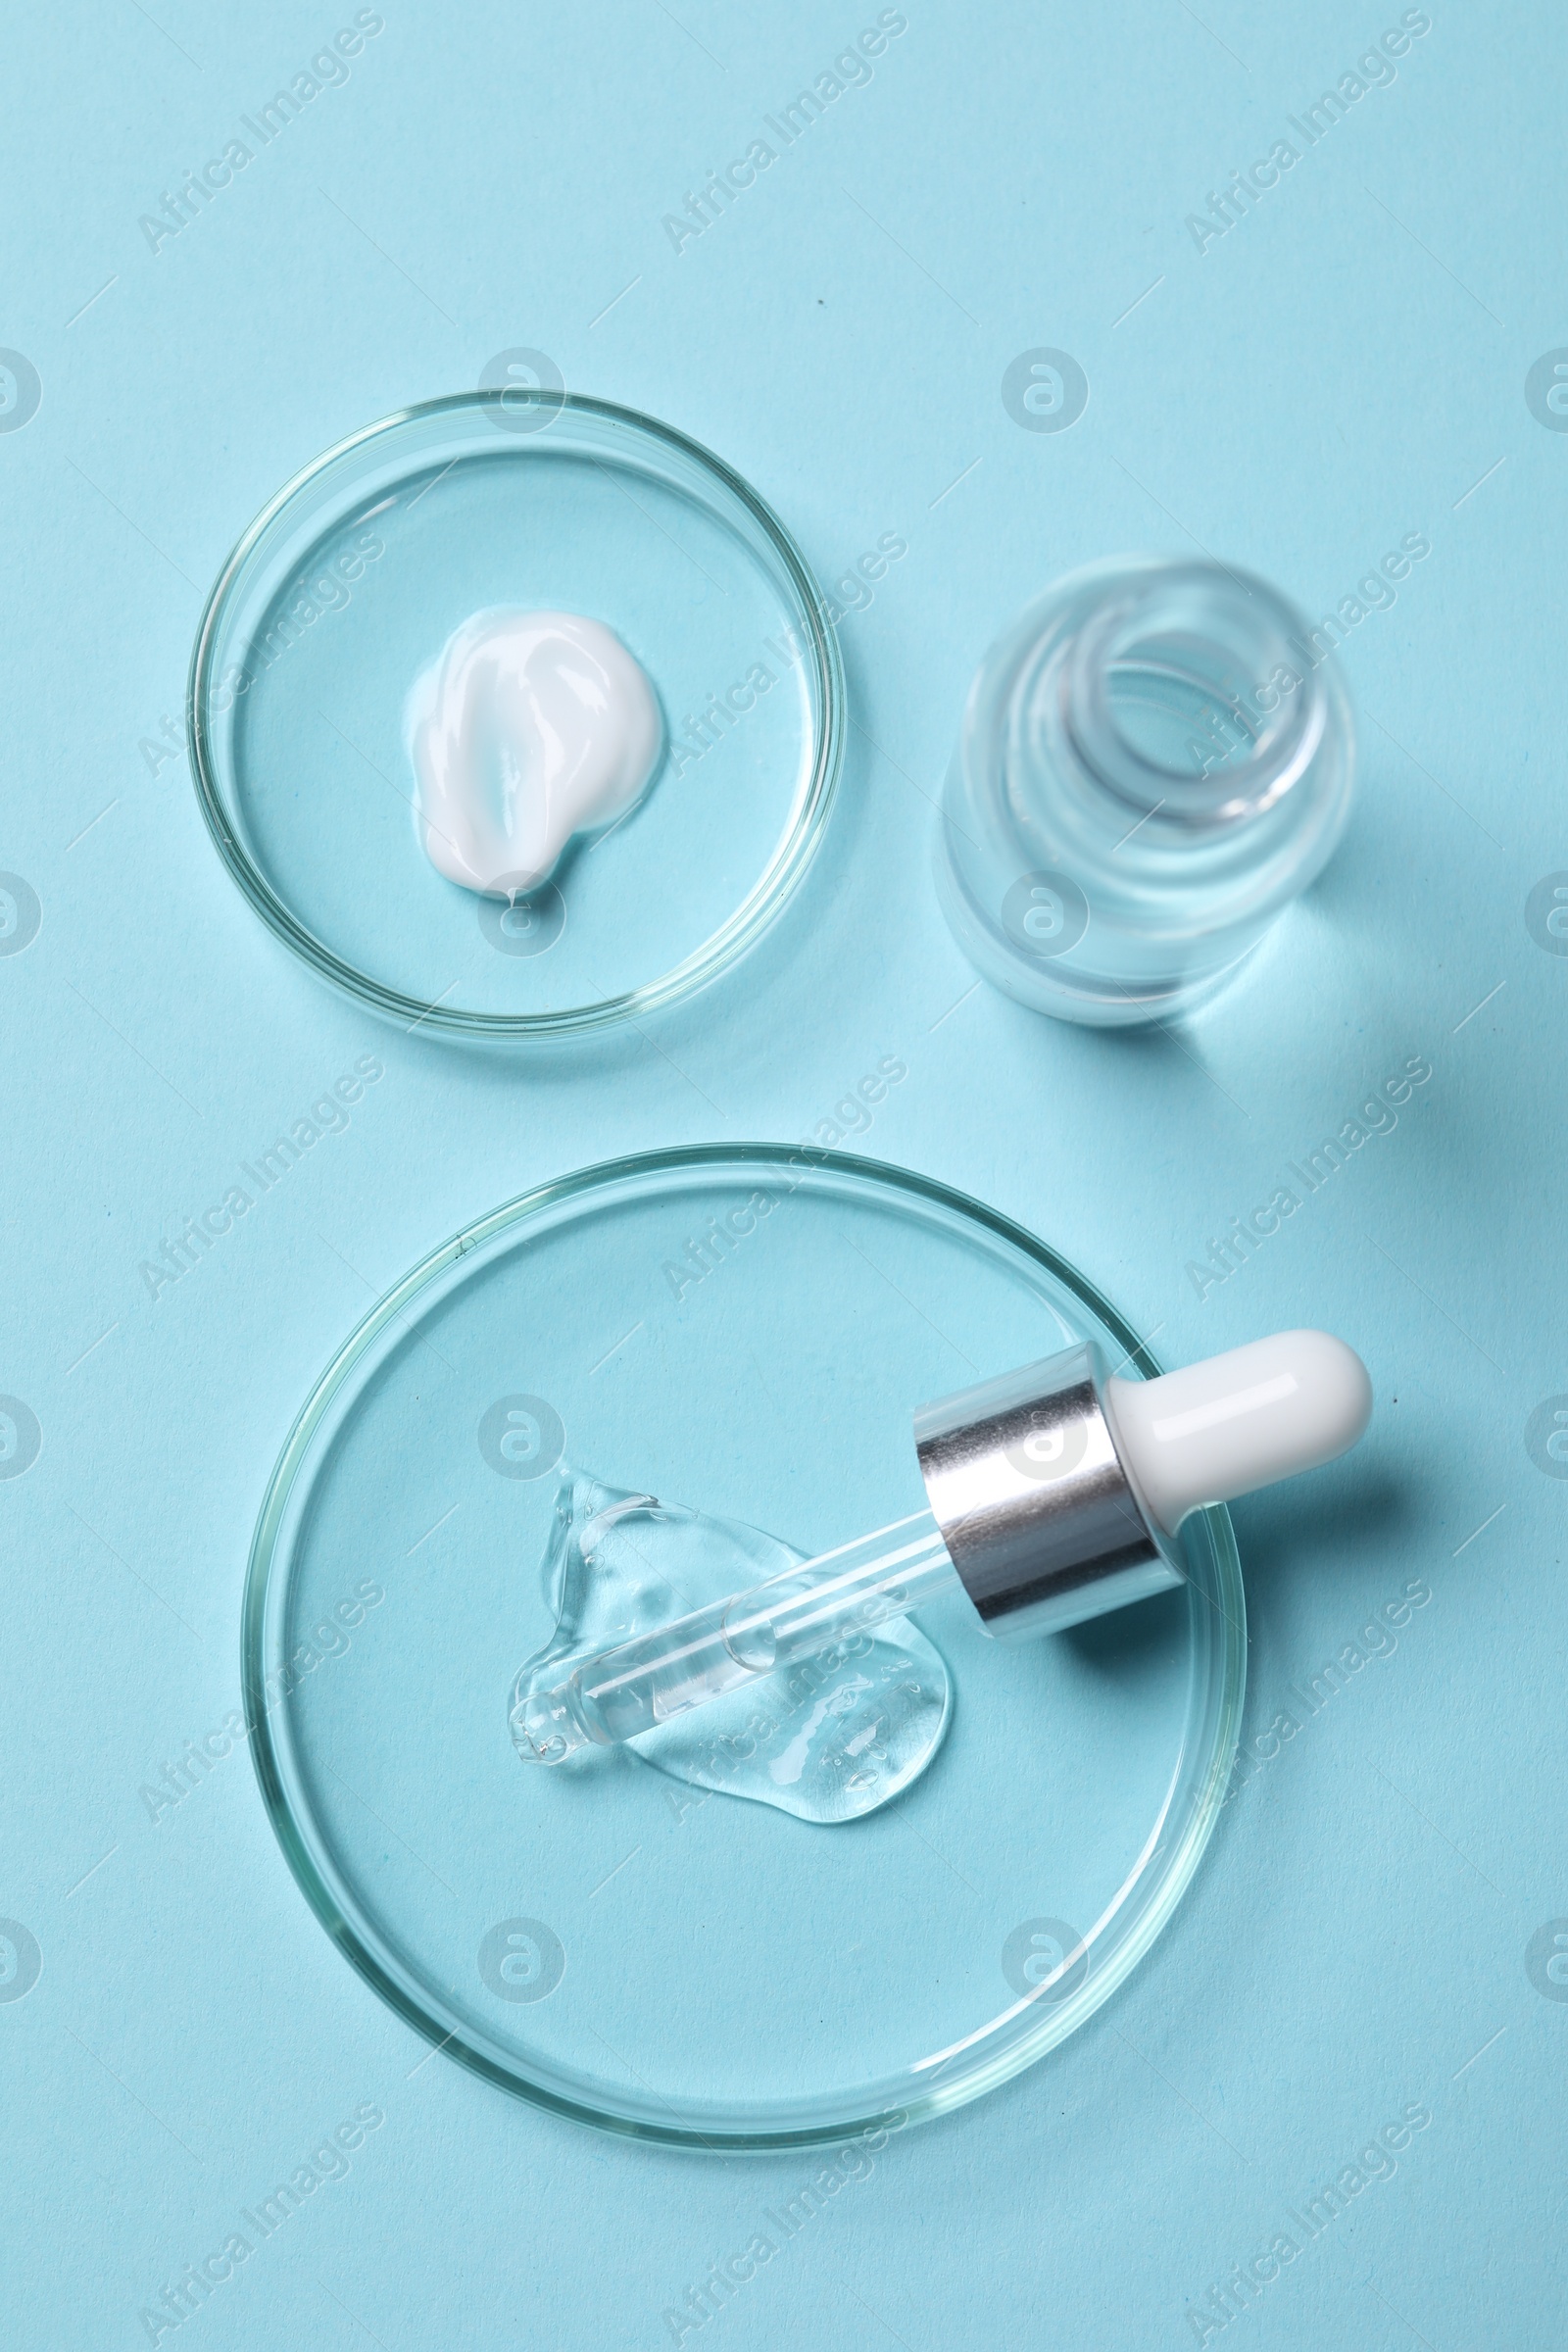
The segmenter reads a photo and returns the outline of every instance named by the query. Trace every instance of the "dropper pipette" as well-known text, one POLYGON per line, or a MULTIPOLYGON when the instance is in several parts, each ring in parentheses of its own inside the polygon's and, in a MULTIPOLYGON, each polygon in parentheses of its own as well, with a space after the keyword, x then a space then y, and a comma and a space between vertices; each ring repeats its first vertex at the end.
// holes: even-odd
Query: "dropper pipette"
POLYGON ((968 1594, 987 1632, 1005 1638, 1051 1633, 1184 1582, 1175 1536, 1191 1510, 1231 1499, 1334 1458, 1359 1440, 1372 1410, 1365 1366, 1346 1344, 1319 1331, 1279 1334, 1146 1382, 1105 1375, 1099 1350, 1087 1344, 922 1409, 915 1417, 915 1444, 931 1506, 633 1640, 578 1661, 566 1676, 529 1690, 514 1706, 513 1734, 521 1754, 550 1765, 586 1746, 626 1742, 680 1714, 956 1591, 968 1594))

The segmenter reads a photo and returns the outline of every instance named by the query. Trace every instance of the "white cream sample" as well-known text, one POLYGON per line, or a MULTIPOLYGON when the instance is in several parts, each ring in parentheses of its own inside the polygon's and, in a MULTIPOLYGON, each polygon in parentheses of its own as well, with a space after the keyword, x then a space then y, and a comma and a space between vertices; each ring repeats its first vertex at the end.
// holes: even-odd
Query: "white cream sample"
POLYGON ((408 699, 404 730, 418 788, 418 833, 427 857, 444 876, 478 893, 512 900, 547 882, 574 834, 600 830, 626 812, 647 789, 662 751, 663 727, 657 698, 646 672, 612 630, 592 618, 564 612, 494 609, 475 613, 453 633, 437 661, 418 677, 408 699))

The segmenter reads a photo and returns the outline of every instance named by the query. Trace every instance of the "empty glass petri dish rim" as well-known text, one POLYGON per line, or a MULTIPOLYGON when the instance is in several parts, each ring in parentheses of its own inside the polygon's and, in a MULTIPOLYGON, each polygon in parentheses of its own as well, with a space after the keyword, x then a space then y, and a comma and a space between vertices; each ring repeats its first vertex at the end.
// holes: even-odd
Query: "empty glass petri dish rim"
MULTIPOLYGON (((1152 1605, 1127 1653, 1064 1653, 1045 1716, 1025 1645, 932 1627, 959 1680, 959 1739, 919 1786, 940 1808, 911 1838, 891 1808, 847 1832, 791 1824, 769 1808, 713 1802, 669 1834, 665 1874, 639 1889, 635 1866, 612 1878, 631 1905, 623 1930, 591 1880, 613 1869, 664 1809, 646 1766, 555 1818, 554 1795, 515 1765, 504 1718, 527 1559, 514 1511, 548 1511, 548 1482, 493 1477, 473 1445, 473 1405, 533 1367, 566 1410, 659 1422, 652 1452, 708 1460, 713 1441, 692 1385, 726 1345, 752 1347, 751 1310, 823 1359, 769 1387, 792 1420, 729 1433, 766 1524, 813 1446, 831 1455, 829 1507, 853 1514, 875 1497, 847 1492, 869 1434, 878 1454, 907 1427, 902 1383, 929 1380, 935 1338, 887 1272, 889 1246, 908 1243, 893 1272, 965 1343, 1012 1348, 1074 1327, 1098 1337, 1146 1377, 1158 1369, 1128 1325, 1065 1260, 1011 1221, 929 1178, 828 1151, 743 1144, 666 1151, 588 1168, 510 1201, 434 1250, 371 1311, 321 1377, 288 1438, 261 1507, 245 1590, 241 1667, 255 1767, 273 1829, 307 1899, 351 1963, 410 2026, 482 2078, 550 2111, 645 2140, 713 2150, 796 2147, 930 2119, 1007 2082, 1094 2015, 1153 1942, 1193 1878, 1218 1815, 1234 1755, 1245 1685, 1245 1609, 1233 1532, 1223 1508, 1189 1520, 1189 1588, 1152 1605), (739 1248, 722 1277, 667 1311, 612 1404, 600 1369, 564 1396, 550 1311, 590 1269, 661 1281, 648 1242, 759 1188, 801 1203, 739 1248), (368 1561, 389 1601, 350 1636, 325 1627, 320 1667, 294 1644, 368 1561), (1067 1763, 1091 1808, 1120 1779, 1090 1840, 1078 1928, 1065 1927, 1054 1838, 1071 1839, 1081 1798, 1067 1763), (822 1431, 818 1387, 841 1309, 875 1363, 822 1431), (496 1921, 530 1937, 537 1981, 498 2001, 478 1984, 496 1921), (1000 1878, 991 1915, 931 1860, 925 1833, 1000 1878), (384 1502, 391 1460, 410 1466, 402 1499, 419 1541, 411 1556, 384 1502), (466 1349, 491 1354, 472 1396, 463 1390, 466 1349), (1052 1934, 1066 1962, 1036 1998, 1052 1934), (580 1877, 585 1899, 566 1917, 562 1886, 580 1877), (863 1279, 869 1306, 846 1296, 845 1274, 863 1279), (458 1403, 443 1421, 442 1358, 458 1403), (971 1331, 963 1301, 986 1292, 971 1331), (868 1271, 853 1235, 884 1260, 868 1271)), ((711 1371, 716 1396, 745 1360, 711 1371)))
MULTIPOLYGON (((232 550, 210 595, 193 648, 187 692, 187 725, 197 800, 222 862, 269 929, 319 976, 389 1017, 453 1036, 544 1040, 587 1033, 680 1001, 710 982, 757 942, 802 878, 826 824, 842 762, 846 722, 842 662, 825 605, 808 564, 782 521, 744 477, 697 441, 654 417, 586 395, 508 389, 451 395, 410 407, 353 433, 299 471, 263 509, 232 550), (739 879, 728 901, 708 876, 703 919, 718 918, 649 970, 563 1004, 466 1002, 463 989, 440 995, 441 980, 408 979, 363 952, 364 924, 348 946, 262 854, 246 803, 237 723, 254 670, 247 659, 300 570, 349 520, 383 512, 402 493, 407 507, 434 488, 425 520, 444 495, 448 475, 470 461, 528 468, 556 458, 580 459, 600 482, 642 475, 658 498, 684 502, 702 527, 727 536, 789 638, 792 695, 801 707, 799 742, 790 741, 769 783, 782 821, 752 811, 747 841, 730 852, 739 879)), ((298 868, 308 868, 318 811, 310 805, 310 779, 285 773, 275 778, 274 801, 298 803, 298 868)), ((486 976, 520 992, 548 963, 508 939, 506 956, 487 959, 486 976)), ((423 879, 412 813, 414 779, 382 766, 381 783, 405 788, 409 811, 395 810, 414 876, 423 879)), ((675 540, 653 512, 638 525, 630 501, 618 508, 661 561, 680 562, 675 540)), ((481 569, 469 609, 510 600, 481 569)), ((675 733, 686 697, 701 705, 689 677, 665 717, 675 733)), ((408 906, 394 909, 385 929, 394 944, 408 928, 408 906)), ((440 629, 432 628, 420 662, 439 651, 440 629)), ((666 896, 680 888, 657 869, 653 878, 666 896)), ((669 797, 667 775, 656 781, 650 800, 669 797)), ((413 669, 382 702, 396 707, 413 669)), ((466 937, 477 907, 464 906, 466 937)))

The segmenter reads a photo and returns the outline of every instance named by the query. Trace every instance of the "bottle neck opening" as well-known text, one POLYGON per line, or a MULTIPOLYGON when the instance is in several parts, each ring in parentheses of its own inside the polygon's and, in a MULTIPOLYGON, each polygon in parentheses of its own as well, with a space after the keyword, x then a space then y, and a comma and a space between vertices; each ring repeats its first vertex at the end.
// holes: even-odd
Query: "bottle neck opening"
POLYGON ((1161 566, 1136 579, 1089 615, 1073 640, 1059 678, 1061 721, 1088 776, 1126 808, 1132 821, 1156 823, 1161 831, 1227 827, 1261 813, 1277 803, 1304 771, 1322 729, 1322 696, 1305 650, 1290 636, 1290 617, 1260 582, 1245 583, 1214 564, 1161 566))

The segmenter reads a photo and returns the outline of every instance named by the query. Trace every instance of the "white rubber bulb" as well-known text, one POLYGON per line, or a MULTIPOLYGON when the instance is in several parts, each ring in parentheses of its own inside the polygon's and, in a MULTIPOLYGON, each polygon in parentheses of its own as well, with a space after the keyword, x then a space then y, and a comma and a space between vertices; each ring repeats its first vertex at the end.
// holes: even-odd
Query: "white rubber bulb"
POLYGON ((1335 1458, 1356 1443, 1367 1425, 1373 1404, 1370 1379, 1359 1357, 1342 1341, 1318 1330, 1297 1330, 1274 1335, 1150 1381, 1107 1380, 1107 1405, 1121 1458, 1156 1522, 1172 1536, 1185 1516, 1200 1505, 1226 1501, 1335 1458))

